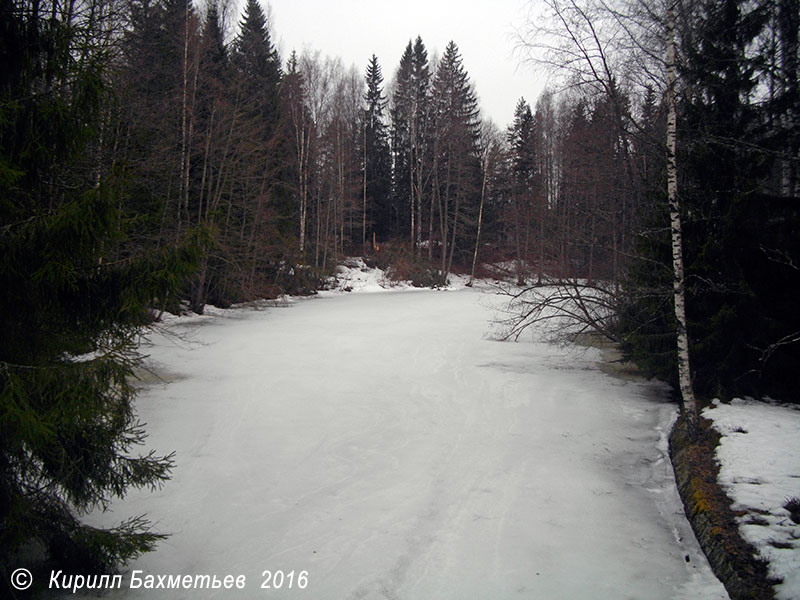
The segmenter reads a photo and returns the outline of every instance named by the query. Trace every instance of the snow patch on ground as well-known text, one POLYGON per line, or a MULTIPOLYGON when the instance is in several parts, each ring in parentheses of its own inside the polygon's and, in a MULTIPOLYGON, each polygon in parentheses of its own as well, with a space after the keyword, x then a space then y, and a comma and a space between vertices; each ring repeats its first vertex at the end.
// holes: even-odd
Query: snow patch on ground
MULTIPOLYGON (((328 281, 331 288, 327 293, 356 292, 382 292, 405 287, 389 280, 384 270, 368 267, 361 257, 347 258, 343 264, 338 266, 335 275, 328 281)), ((326 290, 321 293, 326 296, 326 290)))
POLYGON ((738 520, 742 536, 755 546, 761 556, 770 562, 770 575, 784 579, 776 588, 777 599, 784 600, 800 598, 800 525, 793 522, 785 505, 790 497, 800 498, 800 409, 795 406, 737 399, 727 405, 717 401, 703 412, 703 416, 712 420, 715 428, 722 436, 716 455, 720 468, 719 481, 733 501, 733 510, 746 512, 738 520))
MULTIPOLYGON (((353 292, 368 293, 409 290, 418 290, 429 289, 414 287, 410 281, 397 281, 390 278, 386 271, 373 267, 369 267, 361 257, 350 257, 337 267, 335 275, 329 279, 329 289, 319 293, 324 296, 353 292)), ((448 285, 446 289, 460 289, 466 286, 469 280, 469 276, 450 273, 448 280, 448 285)))

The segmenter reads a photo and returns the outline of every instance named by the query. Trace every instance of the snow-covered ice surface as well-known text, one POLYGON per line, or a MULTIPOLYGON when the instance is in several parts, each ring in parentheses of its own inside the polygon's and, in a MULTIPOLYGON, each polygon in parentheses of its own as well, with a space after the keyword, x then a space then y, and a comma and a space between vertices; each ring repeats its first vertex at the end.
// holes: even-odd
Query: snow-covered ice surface
POLYGON ((189 574, 246 575, 245 590, 115 590, 111 598, 488 599, 526 598, 703 599, 728 598, 697 546, 678 497, 666 448, 666 435, 676 412, 659 386, 614 378, 599 371, 597 350, 560 348, 536 342, 505 343, 491 340, 491 321, 500 297, 466 288, 446 291, 403 291, 378 294, 328 293, 327 297, 293 301, 284 308, 220 310, 209 316, 170 320, 169 329, 185 336, 184 341, 153 333, 147 352, 165 382, 147 383, 136 403, 154 449, 177 452, 173 477, 159 492, 133 491, 109 513, 92 516, 95 523, 114 524, 128 516, 146 513, 158 529, 172 536, 127 567, 152 575, 189 574), (264 570, 308 571, 307 588, 260 590, 264 570))
POLYGON ((732 509, 747 512, 738 518, 740 530, 744 538, 755 546, 762 557, 769 561, 771 575, 784 579, 783 583, 776 586, 776 597, 783 600, 800 599, 800 525, 793 522, 784 506, 789 498, 800 498, 800 409, 795 406, 736 399, 727 405, 715 400, 714 406, 706 409, 703 416, 712 420, 715 428, 722 436, 716 454, 720 469, 719 480, 734 502, 732 509))

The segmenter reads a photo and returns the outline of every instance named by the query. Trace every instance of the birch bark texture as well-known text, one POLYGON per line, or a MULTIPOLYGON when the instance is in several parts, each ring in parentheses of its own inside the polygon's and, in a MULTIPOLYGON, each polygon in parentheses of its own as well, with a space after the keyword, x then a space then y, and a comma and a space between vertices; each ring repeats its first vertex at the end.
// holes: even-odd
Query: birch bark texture
POLYGON ((675 18, 676 2, 670 0, 667 5, 666 14, 666 27, 667 41, 665 62, 666 72, 666 99, 667 111, 666 137, 667 171, 667 187, 670 217, 671 244, 672 252, 674 309, 676 324, 678 373, 683 415, 691 426, 696 426, 698 421, 698 412, 691 379, 691 367, 687 326, 684 265, 682 246, 682 228, 678 190, 677 145, 677 110, 676 91, 677 73, 675 39, 675 18))

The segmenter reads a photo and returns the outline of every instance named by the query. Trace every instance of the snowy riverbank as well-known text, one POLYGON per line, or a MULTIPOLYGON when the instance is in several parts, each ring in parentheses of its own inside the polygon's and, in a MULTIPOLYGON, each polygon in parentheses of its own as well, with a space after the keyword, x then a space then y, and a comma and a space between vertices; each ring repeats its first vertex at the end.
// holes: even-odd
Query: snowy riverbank
POLYGON ((728 405, 715 401, 714 406, 705 410, 703 416, 713 421, 714 427, 722 436, 715 456, 720 465, 719 482, 733 501, 742 536, 758 550, 759 556, 769 561, 769 572, 772 577, 783 579, 783 583, 775 586, 778 600, 790 600, 800 598, 800 525, 791 518, 790 512, 785 506, 790 498, 800 498, 800 407, 745 400, 735 400, 728 405))

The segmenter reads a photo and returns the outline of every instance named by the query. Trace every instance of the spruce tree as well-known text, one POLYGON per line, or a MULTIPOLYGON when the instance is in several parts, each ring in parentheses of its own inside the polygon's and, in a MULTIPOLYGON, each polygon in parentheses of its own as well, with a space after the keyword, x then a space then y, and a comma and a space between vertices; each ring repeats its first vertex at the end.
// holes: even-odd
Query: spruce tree
MULTIPOLYGON (((240 173, 236 176, 236 189, 240 199, 238 216, 241 233, 241 248, 237 250, 236 262, 246 277, 241 286, 244 297, 269 293, 275 282, 284 278, 285 263, 296 259, 291 255, 289 239, 293 235, 296 222, 292 217, 295 209, 290 190, 294 182, 291 166, 294 138, 285 134, 286 115, 281 104, 281 88, 284 76, 279 55, 272 41, 269 24, 258 0, 247 0, 240 24, 239 32, 233 44, 232 62, 234 66, 237 98, 241 113, 236 119, 240 134, 238 141, 240 173)), ((238 244, 236 232, 231 228, 230 245, 238 244)))
POLYGON ((364 181, 363 200, 366 220, 372 221, 377 239, 382 241, 394 235, 397 228, 398 216, 391 202, 391 162, 388 132, 384 113, 387 101, 383 93, 383 75, 377 58, 373 53, 365 73, 366 89, 364 100, 365 104, 363 120, 363 175, 364 181))
MULTIPOLYGON (((477 208, 480 195, 480 154, 479 150, 480 116, 477 99, 457 46, 450 41, 438 66, 432 86, 432 94, 435 148, 434 152, 434 192, 438 209, 442 249, 441 264, 442 282, 445 282, 454 258, 459 232, 463 235, 477 213, 477 208)), ((467 239, 472 240, 472 231, 467 239)))
POLYGON ((759 113, 751 99, 757 85, 756 62, 746 51, 766 25, 766 12, 741 0, 725 0, 721 2, 705 1, 700 6, 696 36, 685 48, 686 62, 682 75, 688 90, 683 104, 685 145, 679 155, 685 179, 683 199, 688 215, 684 236, 687 273, 687 313, 696 369, 694 375, 696 390, 703 395, 756 394, 769 382, 760 381, 762 351, 786 333, 781 322, 787 315, 774 314, 773 295, 783 295, 772 283, 762 279, 764 273, 773 271, 762 248, 771 246, 771 202, 762 196, 761 185, 769 173, 769 158, 756 148, 761 135, 759 113))
POLYGON ((529 257, 529 250, 533 220, 535 154, 534 119, 530 105, 521 97, 515 108, 514 120, 507 133, 507 141, 510 153, 511 195, 512 210, 511 221, 516 256, 518 285, 524 285, 526 272, 525 263, 529 257))
MULTIPOLYGON (((792 371, 800 356, 797 334, 800 329, 793 293, 798 284, 797 258, 800 254, 796 233, 798 222, 795 200, 772 195, 770 181, 778 154, 769 151, 773 129, 768 113, 756 101, 762 58, 749 52, 768 26, 766 5, 755 5, 739 0, 698 3, 690 29, 681 32, 683 41, 678 110, 678 162, 683 233, 689 347, 692 354, 694 388, 701 398, 768 394, 795 400, 798 394, 792 371)), ((619 322, 627 341, 626 350, 652 373, 677 384, 676 327, 670 303, 669 223, 664 196, 656 193, 645 234, 639 237, 641 259, 633 268, 629 283, 629 296, 619 322)), ((664 165, 649 159, 647 175, 653 190, 664 187, 664 165)), ((658 115, 653 115, 653 123, 645 123, 645 129, 662 130, 658 115)))
MULTIPOLYGON (((423 209, 426 197, 431 205, 433 201, 429 192, 430 166, 432 153, 431 130, 432 111, 431 104, 431 76, 427 50, 420 36, 415 39, 412 64, 413 82, 413 110, 411 114, 411 126, 413 185, 415 196, 414 200, 417 216, 415 223, 416 230, 415 239, 416 247, 421 243, 424 217, 423 209)), ((428 249, 433 250, 430 243, 428 249)))
POLYGON ((428 58, 428 52, 422 39, 419 35, 414 42, 412 66, 413 80, 414 104, 416 119, 421 120, 426 116, 429 93, 430 81, 430 68, 428 58))
POLYGON ((280 135, 288 144, 286 167, 287 179, 287 189, 291 190, 295 203, 293 223, 297 223, 298 248, 301 261, 304 261, 309 241, 308 221, 310 198, 310 177, 309 168, 314 136, 314 125, 308 105, 307 91, 305 78, 299 67, 297 54, 293 50, 287 62, 286 71, 280 90, 280 135))
POLYGON ((400 235, 410 231, 410 239, 415 251, 422 241, 423 199, 426 193, 426 182, 429 169, 426 164, 430 155, 427 128, 429 113, 429 98, 430 77, 426 47, 419 35, 414 43, 409 42, 402 56, 395 83, 392 113, 392 129, 393 173, 392 178, 394 203, 400 218, 400 235))
POLYGON ((395 87, 392 100, 390 137, 392 153, 392 194, 393 202, 401 215, 400 235, 410 231, 410 242, 414 243, 414 229, 413 220, 416 216, 414 209, 412 162, 412 141, 413 85, 413 47, 410 40, 401 58, 395 80, 395 87), (404 231, 403 225, 411 228, 404 231))
MULTIPOLYGON (((225 169, 227 154, 225 148, 230 137, 231 128, 236 118, 235 95, 231 90, 233 77, 230 65, 228 49, 225 43, 217 0, 211 0, 202 24, 197 67, 190 175, 190 217, 192 223, 216 231, 217 244, 221 247, 221 232, 216 230, 219 208, 223 198, 221 176, 225 169)), ((190 297, 190 310, 202 315, 207 301, 224 307, 230 297, 237 298, 236 294, 231 292, 231 279, 229 272, 230 257, 221 255, 221 251, 202 258, 197 277, 191 284, 190 297)))
POLYGON ((265 140, 269 139, 274 131, 277 123, 278 97, 281 78, 281 63, 280 58, 271 40, 266 18, 258 0, 248 0, 245 6, 239 33, 234 43, 235 50, 233 60, 237 68, 237 74, 243 86, 242 92, 244 97, 252 102, 252 110, 263 122, 265 140))
MULTIPOLYGON (((152 318, 148 308, 156 297, 166 302, 193 267, 195 255, 188 247, 144 250, 124 235, 128 229, 114 192, 125 186, 99 176, 96 161, 102 116, 109 100, 107 58, 101 51, 87 52, 81 62, 73 60, 78 27, 65 14, 37 12, 34 5, 12 0, 0 0, 3 68, 0 72, 0 257, 0 488, 0 569, 4 586, 22 548, 41 547, 60 567, 84 573, 112 571, 117 564, 152 548, 161 536, 150 531, 144 518, 134 518, 108 530, 84 525, 78 516, 124 495, 130 487, 157 487, 168 479, 173 457, 136 453, 146 434, 134 411, 135 390, 131 378, 138 361, 136 346, 138 333, 152 318)), ((90 23, 84 23, 83 35, 99 36, 90 23)))
POLYGON ((217 0, 211 0, 208 7, 202 30, 202 39, 200 71, 213 88, 212 92, 218 94, 220 86, 225 84, 227 77, 228 50, 225 44, 218 4, 217 0))
POLYGON ((523 187, 529 186, 534 174, 534 118, 530 106, 524 98, 520 98, 515 108, 513 124, 509 128, 507 137, 512 155, 512 169, 517 184, 523 187))

